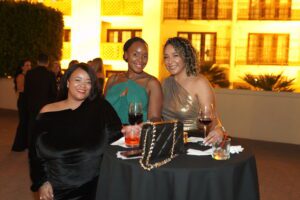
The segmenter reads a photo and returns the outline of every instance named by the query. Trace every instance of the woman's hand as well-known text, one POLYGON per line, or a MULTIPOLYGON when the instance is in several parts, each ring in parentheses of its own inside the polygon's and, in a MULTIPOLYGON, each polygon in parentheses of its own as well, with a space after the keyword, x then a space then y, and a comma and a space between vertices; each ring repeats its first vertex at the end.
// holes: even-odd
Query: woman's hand
POLYGON ((126 125, 122 127, 121 131, 125 137, 126 132, 127 133, 129 133, 133 131, 134 132, 140 132, 142 128, 143 124, 144 123, 141 123, 137 125, 126 125))
POLYGON ((53 190, 51 183, 47 181, 48 182, 46 182, 40 187, 38 192, 39 194, 39 199, 42 200, 52 200, 54 199, 53 190))
POLYGON ((204 143, 205 145, 209 145, 213 144, 217 142, 221 142, 222 141, 225 134, 225 132, 220 128, 215 128, 211 131, 210 131, 206 138, 204 138, 204 143))

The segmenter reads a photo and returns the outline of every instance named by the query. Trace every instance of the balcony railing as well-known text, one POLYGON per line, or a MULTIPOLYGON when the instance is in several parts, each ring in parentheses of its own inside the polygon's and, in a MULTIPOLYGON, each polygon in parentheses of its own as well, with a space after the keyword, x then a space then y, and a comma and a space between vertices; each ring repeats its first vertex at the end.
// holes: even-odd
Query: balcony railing
POLYGON ((143 14, 143 0, 102 0, 101 3, 101 10, 102 16, 142 16, 143 14))
POLYGON ((232 4, 230 0, 225 2, 220 1, 219 3, 214 5, 210 4, 205 4, 201 2, 183 2, 179 4, 178 5, 178 1, 164 1, 164 19, 174 19, 195 20, 208 20, 227 19, 231 19, 232 15, 232 4))
POLYGON ((235 55, 235 64, 240 65, 277 65, 290 66, 299 65, 300 63, 300 52, 298 48, 292 48, 294 49, 288 48, 284 49, 284 50, 276 48, 269 48, 268 50, 264 49, 257 49, 250 52, 247 48, 243 47, 238 47, 234 50, 236 50, 235 55))
POLYGON ((296 5, 293 9, 293 6, 288 4, 283 5, 277 4, 279 5, 271 5, 261 4, 257 6, 253 7, 249 7, 249 3, 239 3, 238 6, 238 19, 253 20, 299 20, 300 18, 300 9, 299 5, 296 10, 296 5))
POLYGON ((123 43, 101 43, 100 48, 101 46, 100 54, 101 58, 105 60, 123 60, 123 43))

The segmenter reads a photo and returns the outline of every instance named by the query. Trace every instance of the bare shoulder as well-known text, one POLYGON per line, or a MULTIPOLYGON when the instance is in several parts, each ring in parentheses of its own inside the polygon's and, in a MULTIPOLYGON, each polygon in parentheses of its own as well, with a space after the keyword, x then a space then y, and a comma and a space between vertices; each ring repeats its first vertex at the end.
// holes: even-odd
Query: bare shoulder
POLYGON ((54 112, 66 109, 64 102, 65 101, 61 101, 57 102, 45 105, 40 111, 40 113, 53 112, 54 112))
POLYGON ((200 74, 196 77, 195 78, 195 84, 198 86, 202 88, 211 88, 211 85, 207 78, 201 74, 200 74))
POLYGON ((149 74, 147 74, 146 77, 147 77, 146 81, 148 82, 147 85, 148 88, 151 89, 153 88, 154 89, 158 87, 161 87, 161 84, 159 80, 155 77, 149 74))

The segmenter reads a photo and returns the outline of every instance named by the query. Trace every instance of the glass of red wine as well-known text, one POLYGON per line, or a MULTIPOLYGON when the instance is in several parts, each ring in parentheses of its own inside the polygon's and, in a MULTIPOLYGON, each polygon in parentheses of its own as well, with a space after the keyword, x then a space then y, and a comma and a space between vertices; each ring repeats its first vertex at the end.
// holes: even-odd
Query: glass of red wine
POLYGON ((128 117, 129 117, 128 119, 130 124, 133 125, 141 123, 143 120, 142 103, 138 102, 131 102, 129 105, 128 117))
MULTIPOLYGON (((204 138, 208 135, 206 135, 207 133, 207 126, 209 126, 213 120, 214 119, 214 115, 213 106, 212 104, 208 105, 203 105, 200 109, 198 118, 201 124, 203 124, 204 128, 204 138)), ((202 142, 199 144, 204 145, 204 143, 202 142)))
MULTIPOLYGON (((134 125, 139 124, 143 122, 143 112, 142 103, 136 102, 131 102, 129 105, 128 116, 128 120, 130 124, 130 125, 134 125)), ((140 133, 139 131, 137 132, 132 129, 132 130, 125 134, 125 145, 129 147, 139 147, 140 133)))

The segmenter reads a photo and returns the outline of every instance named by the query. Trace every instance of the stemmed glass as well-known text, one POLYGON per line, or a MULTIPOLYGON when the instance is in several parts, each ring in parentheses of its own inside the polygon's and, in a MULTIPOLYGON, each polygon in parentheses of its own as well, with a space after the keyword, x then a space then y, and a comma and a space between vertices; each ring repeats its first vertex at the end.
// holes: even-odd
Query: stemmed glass
MULTIPOLYGON (((204 138, 208 135, 206 135, 207 133, 207 126, 210 125, 213 120, 215 116, 214 117, 214 112, 213 105, 211 104, 207 105, 205 105, 201 106, 199 113, 198 120, 199 118, 200 124, 201 122, 204 126, 204 138)), ((204 142, 199 143, 202 145, 204 145, 204 142)))
POLYGON ((143 120, 142 103, 138 102, 132 102, 129 104, 128 119, 130 124, 133 125, 141 123, 143 120))
MULTIPOLYGON (((143 122, 143 110, 142 103, 138 102, 131 102, 129 105, 128 116, 128 120, 130 124, 131 125, 135 125, 140 123, 143 122)), ((135 131, 132 129, 130 129, 132 130, 125 134, 125 142, 126 146, 131 147, 135 147, 139 146, 140 136, 140 132, 135 131)))

